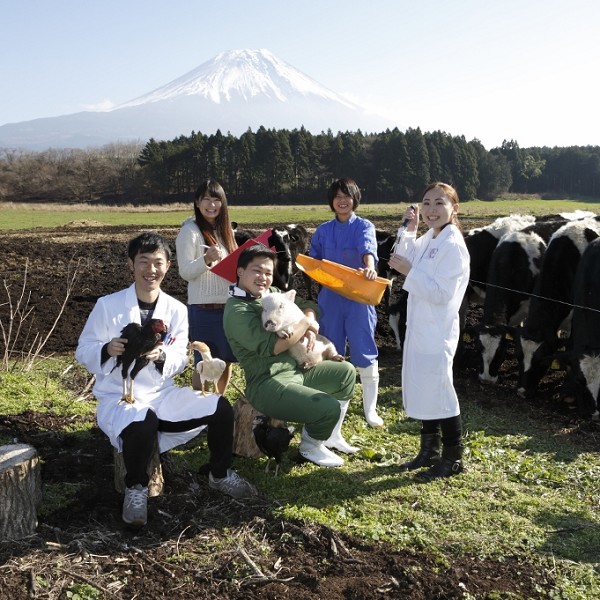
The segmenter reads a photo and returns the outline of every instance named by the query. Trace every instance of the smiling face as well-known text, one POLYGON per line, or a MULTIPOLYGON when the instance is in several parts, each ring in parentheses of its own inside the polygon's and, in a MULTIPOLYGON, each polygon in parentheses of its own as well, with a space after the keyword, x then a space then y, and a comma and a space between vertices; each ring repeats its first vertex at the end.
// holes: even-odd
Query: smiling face
POLYGON ((349 195, 345 194, 339 189, 336 194, 333 198, 332 205, 337 217, 340 221, 347 221, 351 216, 353 212, 354 206, 353 198, 349 195))
POLYGON ((217 218, 220 213, 222 205, 222 200, 216 196, 205 195, 195 201, 197 206, 205 220, 212 225, 214 225, 217 218))
POLYGON ((444 226, 453 220, 458 211, 459 205, 442 189, 438 187, 434 187, 426 192, 421 203, 421 216, 426 225, 434 231, 434 237, 438 235, 444 226))
POLYGON ((137 297, 144 302, 154 302, 158 296, 161 284, 171 264, 162 250, 157 250, 153 252, 141 252, 136 255, 133 261, 129 258, 128 263, 133 273, 137 297))
POLYGON ((247 267, 237 267, 238 287, 256 297, 262 297, 271 285, 273 280, 273 259, 263 256, 258 256, 248 263, 247 267))

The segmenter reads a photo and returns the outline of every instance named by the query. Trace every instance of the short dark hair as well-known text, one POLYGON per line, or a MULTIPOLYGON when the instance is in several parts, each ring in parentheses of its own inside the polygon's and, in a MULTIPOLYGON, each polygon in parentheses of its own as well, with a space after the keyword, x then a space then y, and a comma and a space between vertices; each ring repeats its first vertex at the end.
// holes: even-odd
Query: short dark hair
POLYGON ((274 268, 275 268, 277 263, 277 253, 266 246, 262 244, 258 243, 243 249, 239 256, 237 263, 237 268, 241 268, 245 269, 255 258, 260 257, 272 259, 274 268))
POLYGON ((159 234, 155 232, 144 232, 129 242, 127 253, 129 258, 133 261, 138 254, 143 253, 151 253, 157 251, 162 251, 169 262, 171 259, 171 250, 167 241, 159 234))
POLYGON ((340 178, 332 183, 328 191, 328 198, 330 209, 334 212, 333 201, 338 191, 341 191, 343 194, 351 197, 353 201, 353 210, 356 210, 360 203, 361 197, 361 193, 360 189, 354 180, 350 178, 340 178))

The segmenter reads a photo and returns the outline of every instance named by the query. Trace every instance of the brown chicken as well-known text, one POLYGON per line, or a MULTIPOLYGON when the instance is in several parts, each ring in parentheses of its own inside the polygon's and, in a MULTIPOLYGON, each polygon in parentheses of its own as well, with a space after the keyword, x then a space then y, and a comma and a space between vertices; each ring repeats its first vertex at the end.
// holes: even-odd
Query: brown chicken
POLYGON ((218 358, 213 358, 208 345, 200 341, 195 341, 191 343, 192 348, 200 353, 203 361, 197 362, 196 369, 200 377, 201 385, 201 391, 202 395, 206 395, 205 386, 205 382, 212 382, 214 391, 216 393, 216 385, 226 368, 226 362, 218 358))

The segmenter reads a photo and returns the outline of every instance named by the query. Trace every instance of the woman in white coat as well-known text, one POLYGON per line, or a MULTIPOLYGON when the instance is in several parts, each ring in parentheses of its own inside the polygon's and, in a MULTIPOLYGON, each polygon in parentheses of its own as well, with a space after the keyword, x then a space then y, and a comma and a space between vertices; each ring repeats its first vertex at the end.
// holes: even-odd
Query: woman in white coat
POLYGON ((468 282, 470 270, 470 259, 457 218, 459 204, 457 192, 448 184, 436 182, 426 187, 420 209, 422 219, 429 229, 423 236, 415 238, 419 217, 419 207, 411 207, 404 213, 409 225, 389 261, 390 267, 406 276, 403 287, 408 293, 406 338, 403 351, 402 388, 404 408, 408 416, 422 421, 420 450, 415 458, 401 465, 406 471, 429 467, 416 475, 417 480, 424 482, 457 474, 463 470, 462 426, 458 399, 453 383, 453 361, 459 339, 459 310, 468 282))
POLYGON ((148 476, 147 467, 157 438, 160 453, 194 438, 208 424, 209 468, 209 486, 237 498, 256 494, 255 488, 231 469, 233 436, 233 413, 230 403, 223 397, 215 394, 204 397, 190 388, 177 387, 172 378, 187 366, 188 320, 186 306, 161 290, 161 284, 170 266, 170 247, 160 235, 147 232, 130 241, 128 248, 128 264, 133 274, 134 282, 130 287, 99 299, 89 317, 80 336, 75 356, 96 378, 93 392, 98 401, 97 423, 113 444, 122 454, 126 470, 123 521, 138 526, 145 525, 147 518, 148 476), (128 340, 120 336, 122 329, 129 323, 145 324, 150 318, 161 319, 169 330, 164 341, 145 355, 150 362, 135 377, 135 393, 133 403, 123 401, 123 379, 116 359, 123 354, 128 340))

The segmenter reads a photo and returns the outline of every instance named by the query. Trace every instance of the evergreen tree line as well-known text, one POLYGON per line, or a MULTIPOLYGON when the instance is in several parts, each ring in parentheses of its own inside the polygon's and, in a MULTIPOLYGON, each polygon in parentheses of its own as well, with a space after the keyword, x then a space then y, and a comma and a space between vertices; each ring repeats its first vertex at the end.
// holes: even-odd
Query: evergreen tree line
POLYGON ((429 182, 439 180, 454 184, 462 201, 477 198, 491 201, 507 192, 599 197, 600 193, 600 146, 522 148, 512 139, 489 151, 476 139, 469 142, 462 136, 453 136, 440 131, 422 133, 418 128, 401 132, 397 128, 376 134, 356 132, 312 134, 304 129, 278 130, 261 127, 255 132, 249 130, 239 137, 219 132, 209 135, 194 132, 168 141, 149 140, 145 145, 114 144, 98 149, 76 150, 50 150, 38 153, 3 150, 0 154, 0 199, 13 201, 110 202, 144 203, 188 200, 202 179, 213 177, 221 181, 232 200, 252 204, 321 202, 325 190, 333 179, 342 176, 353 177, 362 189, 365 198, 372 202, 406 202, 416 200, 429 182))

